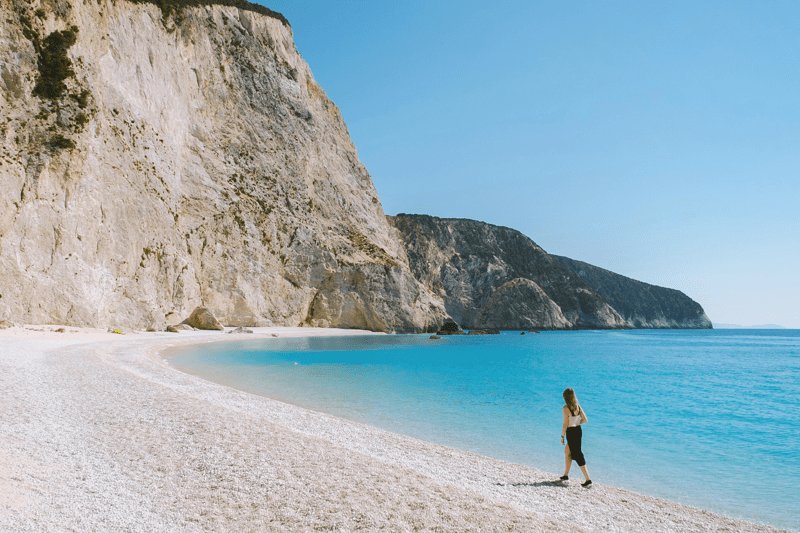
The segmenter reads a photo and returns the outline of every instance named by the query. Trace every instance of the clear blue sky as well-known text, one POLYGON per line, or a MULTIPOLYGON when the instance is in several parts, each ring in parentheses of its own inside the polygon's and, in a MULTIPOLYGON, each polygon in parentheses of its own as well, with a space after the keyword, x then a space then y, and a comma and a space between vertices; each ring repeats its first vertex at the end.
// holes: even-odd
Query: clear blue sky
POLYGON ((518 229, 551 253, 582 260, 646 282, 679 289, 702 304, 713 322, 751 324, 775 323, 800 329, 800 1, 581 2, 351 1, 258 0, 289 18, 298 48, 327 94, 340 107, 362 161, 372 175, 387 215, 403 212, 470 218, 518 229))

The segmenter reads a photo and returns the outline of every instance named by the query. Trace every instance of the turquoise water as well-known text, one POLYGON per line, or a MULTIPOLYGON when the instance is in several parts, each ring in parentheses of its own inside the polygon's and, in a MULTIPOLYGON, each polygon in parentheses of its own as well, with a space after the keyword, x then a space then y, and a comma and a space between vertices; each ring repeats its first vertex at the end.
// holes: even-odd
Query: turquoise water
MULTIPOLYGON (((750 520, 800 532, 800 500, 795 491, 800 472, 800 330, 598 331, 448 337, 437 341, 417 335, 276 339, 213 344, 173 352, 168 358, 175 367, 219 383, 434 442, 558 473, 563 471, 563 452, 560 443, 562 390, 572 385, 588 416, 583 446, 592 480, 750 520)), ((580 478, 576 464, 571 473, 580 478)))

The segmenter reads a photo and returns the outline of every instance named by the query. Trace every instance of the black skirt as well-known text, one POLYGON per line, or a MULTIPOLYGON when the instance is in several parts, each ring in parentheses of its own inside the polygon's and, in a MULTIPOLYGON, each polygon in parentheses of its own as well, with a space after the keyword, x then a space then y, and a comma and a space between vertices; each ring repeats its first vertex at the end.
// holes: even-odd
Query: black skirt
POLYGON ((566 440, 569 447, 571 456, 574 461, 576 461, 579 466, 583 466, 586 464, 584 456, 581 449, 582 431, 581 426, 575 426, 573 427, 568 427, 566 433, 566 440))

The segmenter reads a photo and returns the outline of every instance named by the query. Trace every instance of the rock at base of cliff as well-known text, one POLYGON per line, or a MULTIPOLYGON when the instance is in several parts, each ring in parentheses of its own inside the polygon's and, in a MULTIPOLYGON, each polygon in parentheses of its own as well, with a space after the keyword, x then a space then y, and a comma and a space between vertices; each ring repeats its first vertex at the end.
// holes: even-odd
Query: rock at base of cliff
POLYGON ((500 334, 499 330, 495 329, 491 329, 493 330, 472 330, 468 332, 468 335, 495 335, 500 334))
POLYGON ((175 312, 169 312, 165 317, 165 322, 167 326, 174 326, 180 324, 182 320, 180 314, 175 312))
POLYGON ((444 323, 439 329, 435 335, 464 335, 465 333, 461 327, 455 321, 449 320, 444 323))
POLYGON ((195 328, 186 324, 182 323, 180 324, 167 326, 166 330, 167 332, 178 333, 181 331, 194 331, 195 328))
POLYGON ((181 323, 186 324, 200 330, 223 330, 225 329, 209 309, 204 307, 197 307, 186 320, 181 323))
POLYGON ((518 278, 504 284, 494 292, 480 312, 477 322, 481 328, 491 328, 511 330, 525 330, 534 328, 553 329, 568 329, 573 325, 565 318, 560 309, 535 282, 524 278, 518 278))

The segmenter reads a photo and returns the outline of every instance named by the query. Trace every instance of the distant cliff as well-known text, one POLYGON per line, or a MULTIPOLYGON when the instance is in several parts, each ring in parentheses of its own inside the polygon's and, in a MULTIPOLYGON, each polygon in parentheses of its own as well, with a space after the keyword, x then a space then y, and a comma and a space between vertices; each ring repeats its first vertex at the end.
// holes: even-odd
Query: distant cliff
POLYGON ((400 234, 414 275, 435 294, 441 297, 449 314, 465 328, 538 329, 623 328, 707 328, 711 325, 701 306, 680 292, 639 282, 581 262, 548 254, 531 240, 516 230, 467 219, 444 219, 423 215, 400 215, 387 218, 400 234))
POLYGON ((210 308, 225 325, 303 325, 411 331, 434 327, 447 317, 442 303, 412 276, 403 247, 392 235, 370 176, 360 161, 338 108, 329 100, 295 47, 291 27, 281 15, 241 0, 2 0, 0 8, 0 319, 31 323, 61 323, 80 326, 124 325, 135 328, 163 328, 169 314, 185 317, 199 304, 210 308))
POLYGON ((593 288, 528 238, 516 230, 467 219, 444 219, 423 215, 400 214, 387 219, 398 230, 415 277, 444 301, 447 312, 465 328, 525 329, 622 328, 631 326, 593 288))
POLYGON ((629 322, 636 328, 668 328, 709 329, 713 326, 701 306, 683 293, 677 290, 652 285, 629 278, 583 262, 559 256, 552 256, 572 271, 595 290, 629 322))

